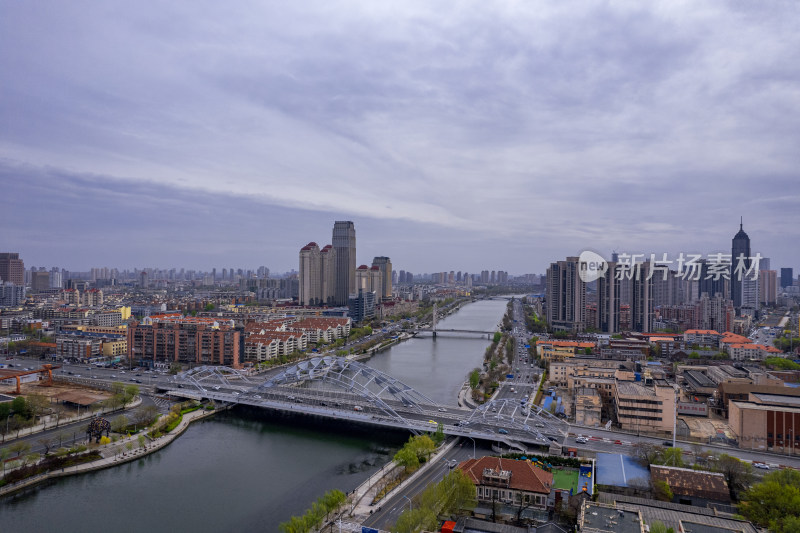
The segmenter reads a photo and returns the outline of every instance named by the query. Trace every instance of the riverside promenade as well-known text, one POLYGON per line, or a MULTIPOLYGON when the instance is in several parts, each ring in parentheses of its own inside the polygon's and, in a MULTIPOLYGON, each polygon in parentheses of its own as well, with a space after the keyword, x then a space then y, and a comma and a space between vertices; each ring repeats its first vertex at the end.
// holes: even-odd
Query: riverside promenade
POLYGON ((0 487, 0 497, 35 485, 49 479, 85 473, 111 467, 133 461, 164 448, 184 432, 192 422, 211 416, 224 407, 211 410, 201 409, 184 414, 180 423, 168 434, 155 439, 149 437, 143 448, 139 446, 138 435, 123 438, 116 442, 104 445, 90 445, 88 450, 98 450, 103 455, 102 459, 54 471, 46 472, 11 485, 0 487))

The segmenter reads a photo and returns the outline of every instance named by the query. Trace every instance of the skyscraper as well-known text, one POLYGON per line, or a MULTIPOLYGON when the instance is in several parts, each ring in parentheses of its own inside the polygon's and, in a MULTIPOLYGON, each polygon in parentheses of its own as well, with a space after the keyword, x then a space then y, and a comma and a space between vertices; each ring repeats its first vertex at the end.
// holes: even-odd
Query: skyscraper
POLYGON ((547 271, 546 286, 546 319, 554 330, 559 331, 582 332, 585 328, 586 306, 586 283, 580 278, 578 257, 569 257, 564 261, 559 261, 551 264, 547 271))
POLYGON ((793 285, 793 268, 781 268, 780 284, 781 288, 785 288, 793 285))
POLYGON ((327 245, 320 251, 321 265, 322 289, 322 302, 326 305, 333 305, 335 300, 336 266, 336 252, 331 245, 327 245))
POLYGON ((744 282, 746 271, 750 269, 750 261, 751 253, 749 236, 743 230, 743 221, 741 221, 739 230, 732 240, 732 249, 730 279, 732 301, 738 314, 743 305, 744 282), (740 261, 740 256, 745 268, 745 272, 738 273, 737 266, 740 261))
POLYGON ((607 271, 597 279, 597 319, 594 325, 598 330, 604 333, 615 333, 619 332, 620 326, 620 280, 616 275, 616 263, 609 261, 607 271))
POLYGON ((336 253, 336 268, 335 305, 347 305, 349 294, 355 293, 356 247, 356 237, 354 225, 353 221, 336 221, 333 228, 332 239, 332 245, 336 253))
POLYGON ((315 242, 311 242, 300 250, 299 257, 299 304, 305 306, 316 306, 322 304, 322 275, 320 251, 318 246, 315 242))
POLYGON ((654 288, 654 276, 649 275, 653 264, 649 262, 645 262, 637 265, 632 281, 631 290, 631 302, 630 306, 631 322, 631 330, 643 333, 651 332, 652 328, 654 305, 653 306, 654 288))
POLYGON ((13 283, 18 286, 23 286, 25 283, 25 273, 24 262, 19 257, 19 253, 0 253, 0 281, 13 283))
POLYGON ((374 267, 378 267, 381 273, 381 286, 380 290, 376 290, 378 298, 391 299, 392 295, 392 266, 390 257, 380 256, 374 258, 372 265, 374 267))

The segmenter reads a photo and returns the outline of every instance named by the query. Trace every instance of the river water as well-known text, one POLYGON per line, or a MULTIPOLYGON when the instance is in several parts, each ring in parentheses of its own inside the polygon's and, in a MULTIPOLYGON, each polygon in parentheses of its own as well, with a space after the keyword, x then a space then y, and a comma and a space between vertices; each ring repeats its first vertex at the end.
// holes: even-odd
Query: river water
MULTIPOLYGON (((126 465, 88 474, 64 478, 0 500, 0 529, 3 533, 114 531, 180 531, 203 532, 242 531, 278 532, 278 524, 294 514, 300 514, 328 489, 352 490, 388 461, 394 452, 407 438, 407 434, 338 424, 310 418, 286 418, 251 408, 239 407, 194 424, 169 447, 126 465)), ((488 341, 485 337, 460 338, 440 336, 436 341, 431 338, 414 338, 373 357, 366 363, 384 371, 443 404, 455 406, 457 394, 469 371, 480 364, 488 341)), ((440 323, 439 327, 493 331, 505 312, 506 301, 481 301, 466 306, 440 323)))

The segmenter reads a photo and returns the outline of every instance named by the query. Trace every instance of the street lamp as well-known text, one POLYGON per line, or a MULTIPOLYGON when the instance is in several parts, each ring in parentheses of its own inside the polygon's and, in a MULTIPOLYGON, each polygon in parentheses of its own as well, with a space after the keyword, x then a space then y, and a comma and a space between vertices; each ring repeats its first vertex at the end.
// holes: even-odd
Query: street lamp
POLYGON ((477 458, 476 457, 476 447, 475 440, 471 437, 467 436, 466 438, 469 438, 473 443, 473 459, 477 458))
POLYGON ((407 496, 402 496, 409 501, 409 511, 413 510, 412 509, 412 500, 407 496))

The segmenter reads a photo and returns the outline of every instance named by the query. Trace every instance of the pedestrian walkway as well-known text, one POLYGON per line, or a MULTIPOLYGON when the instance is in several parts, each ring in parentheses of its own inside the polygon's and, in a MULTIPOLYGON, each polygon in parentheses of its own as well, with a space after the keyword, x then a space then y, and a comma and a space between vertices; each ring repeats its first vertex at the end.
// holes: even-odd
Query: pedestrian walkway
POLYGON ((59 471, 52 471, 27 479, 15 484, 0 487, 0 497, 36 484, 48 479, 98 470, 129 462, 159 450, 169 444, 184 432, 193 421, 213 415, 217 411, 200 409, 199 410, 184 414, 180 423, 168 434, 155 439, 146 437, 147 441, 142 448, 139 443, 139 436, 135 435, 121 439, 115 443, 101 446, 90 446, 90 449, 97 449, 103 455, 102 459, 66 468, 59 471))

